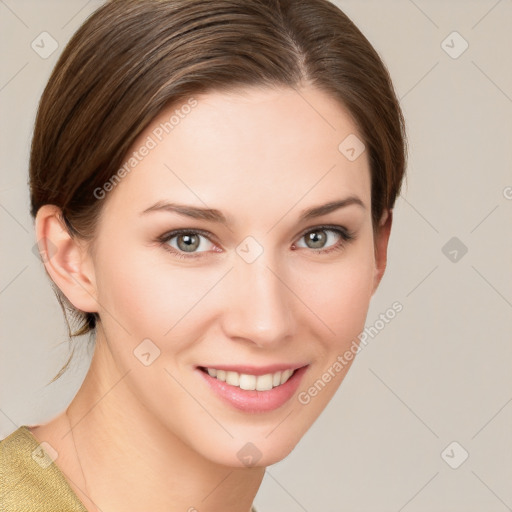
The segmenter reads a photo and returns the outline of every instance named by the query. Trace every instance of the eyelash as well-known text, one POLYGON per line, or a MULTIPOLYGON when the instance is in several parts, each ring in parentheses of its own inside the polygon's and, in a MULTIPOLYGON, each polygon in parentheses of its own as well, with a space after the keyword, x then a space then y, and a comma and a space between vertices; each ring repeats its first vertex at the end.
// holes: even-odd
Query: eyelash
MULTIPOLYGON (((355 234, 352 232, 340 226, 332 225, 323 225, 310 228, 301 234, 299 238, 300 239, 310 233, 317 231, 329 231, 334 232, 340 236, 340 241, 327 249, 311 249, 314 253, 321 254, 326 254, 344 249, 347 243, 355 239, 355 234)), ((157 242, 166 250, 175 256, 180 259, 188 259, 200 257, 204 252, 193 253, 187 254, 183 252, 179 251, 168 245, 169 241, 177 236, 185 234, 191 234, 200 235, 206 238, 213 243, 208 232, 198 229, 179 229, 164 234, 157 238, 157 242)))

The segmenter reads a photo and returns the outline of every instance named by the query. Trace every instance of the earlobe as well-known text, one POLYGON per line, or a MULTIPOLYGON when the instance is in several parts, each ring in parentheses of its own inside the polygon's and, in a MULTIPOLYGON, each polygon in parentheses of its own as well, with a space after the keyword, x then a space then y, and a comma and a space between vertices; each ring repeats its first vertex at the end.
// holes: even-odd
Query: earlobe
POLYGON ((70 235, 61 214, 61 209, 54 205, 44 205, 38 210, 35 222, 36 237, 40 255, 49 276, 74 307, 85 312, 98 312, 98 307, 94 277, 93 267, 84 245, 70 235))
POLYGON ((387 250, 390 234, 392 223, 392 209, 386 209, 381 217, 374 241, 375 261, 375 269, 372 295, 375 293, 380 283, 385 271, 387 263, 387 250))

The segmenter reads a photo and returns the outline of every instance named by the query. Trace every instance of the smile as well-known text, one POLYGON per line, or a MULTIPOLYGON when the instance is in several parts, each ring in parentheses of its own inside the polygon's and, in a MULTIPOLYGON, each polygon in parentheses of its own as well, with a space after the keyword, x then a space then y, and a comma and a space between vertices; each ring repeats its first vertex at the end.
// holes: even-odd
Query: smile
POLYGON ((251 413, 260 413, 269 412, 279 408, 290 402, 310 364, 299 365, 292 367, 281 364, 276 364, 263 367, 245 366, 227 366, 219 368, 203 366, 196 367, 196 371, 215 396, 236 409, 251 413))
POLYGON ((238 387, 243 390, 267 391, 286 383, 293 374, 295 370, 289 369, 261 375, 254 375, 243 373, 239 373, 235 371, 228 371, 211 368, 206 368, 202 371, 206 371, 211 376, 231 386, 238 387))

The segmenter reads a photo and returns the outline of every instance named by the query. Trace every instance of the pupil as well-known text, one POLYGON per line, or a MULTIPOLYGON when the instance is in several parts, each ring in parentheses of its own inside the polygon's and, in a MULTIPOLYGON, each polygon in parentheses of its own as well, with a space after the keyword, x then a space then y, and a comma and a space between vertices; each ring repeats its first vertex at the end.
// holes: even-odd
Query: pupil
POLYGON ((321 247, 325 244, 326 238, 325 233, 322 231, 316 231, 318 232, 313 232, 309 234, 309 241, 313 242, 314 249, 315 248, 321 247))
POLYGON ((178 239, 178 245, 180 245, 180 249, 181 249, 187 252, 193 252, 193 250, 197 248, 198 244, 197 237, 193 235, 181 235, 178 239), (181 246, 180 241, 184 241, 184 246, 181 246), (195 240, 196 238, 195 243, 194 242, 194 238, 195 240))

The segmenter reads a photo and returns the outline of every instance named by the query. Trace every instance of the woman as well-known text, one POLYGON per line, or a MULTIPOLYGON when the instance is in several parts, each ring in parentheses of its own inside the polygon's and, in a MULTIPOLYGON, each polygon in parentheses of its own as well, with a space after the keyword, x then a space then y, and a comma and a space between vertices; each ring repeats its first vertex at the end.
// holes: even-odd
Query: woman
POLYGON ((406 157, 403 117, 386 68, 365 37, 339 9, 325 0, 120 0, 107 2, 81 26, 61 55, 41 99, 34 132, 30 163, 31 210, 43 262, 65 313, 70 310, 81 326, 74 335, 90 333, 95 341, 94 357, 84 383, 67 409, 47 424, 21 427, 2 442, 2 477, 7 483, 4 510, 173 511, 218 511, 249 512, 267 466, 287 456, 333 397, 351 362, 340 363, 339 354, 347 353, 364 326, 369 303, 384 273, 394 204, 403 179, 406 157))

